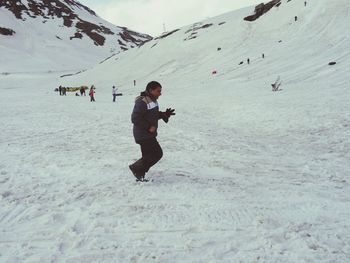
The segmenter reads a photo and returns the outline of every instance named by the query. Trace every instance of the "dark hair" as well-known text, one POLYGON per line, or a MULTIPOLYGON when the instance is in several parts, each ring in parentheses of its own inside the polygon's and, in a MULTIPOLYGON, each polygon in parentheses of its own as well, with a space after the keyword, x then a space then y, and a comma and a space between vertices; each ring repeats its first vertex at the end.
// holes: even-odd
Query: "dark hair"
POLYGON ((151 90, 153 90, 157 88, 158 87, 162 88, 161 84, 159 82, 155 81, 152 81, 148 83, 146 87, 146 91, 149 92, 151 90))

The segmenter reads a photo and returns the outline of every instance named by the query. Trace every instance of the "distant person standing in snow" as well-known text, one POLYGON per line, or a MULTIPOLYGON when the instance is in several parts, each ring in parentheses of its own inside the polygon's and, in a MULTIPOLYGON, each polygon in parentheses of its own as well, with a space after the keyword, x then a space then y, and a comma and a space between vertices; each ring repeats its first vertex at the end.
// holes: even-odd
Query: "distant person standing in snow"
POLYGON ((94 85, 92 85, 89 92, 90 100, 90 102, 95 102, 94 95, 95 91, 94 90, 94 85))
POLYGON ((62 94, 62 86, 60 85, 58 89, 60 97, 62 94))
POLYGON ((144 181, 144 177, 148 170, 162 158, 163 154, 162 150, 156 138, 157 135, 158 121, 160 119, 167 123, 171 115, 175 115, 174 109, 169 108, 164 112, 160 112, 157 100, 161 95, 162 85, 156 81, 152 81, 147 84, 146 89, 135 99, 135 103, 131 118, 133 125, 133 134, 136 143, 141 145, 142 158, 128 166, 138 181, 144 181))
POLYGON ((115 102, 117 94, 118 88, 117 88, 114 86, 113 85, 112 92, 113 98, 113 102, 115 102))
POLYGON ((250 64, 250 59, 248 57, 247 62, 247 64, 250 64))
POLYGON ((86 96, 85 92, 85 88, 83 87, 80 88, 80 93, 82 97, 83 95, 86 96))

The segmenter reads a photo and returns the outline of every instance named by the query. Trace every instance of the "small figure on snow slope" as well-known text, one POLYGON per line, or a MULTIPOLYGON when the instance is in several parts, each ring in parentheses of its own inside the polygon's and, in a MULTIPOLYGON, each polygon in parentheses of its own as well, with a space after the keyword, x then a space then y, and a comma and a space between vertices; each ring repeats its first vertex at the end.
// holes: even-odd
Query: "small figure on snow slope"
POLYGON ((90 100, 90 102, 94 102, 93 101, 95 102, 94 95, 95 91, 93 90, 95 89, 94 85, 92 85, 89 92, 90 100))
POLYGON ((115 102, 118 90, 118 88, 117 88, 114 86, 113 85, 112 92, 113 98, 113 102, 115 102))

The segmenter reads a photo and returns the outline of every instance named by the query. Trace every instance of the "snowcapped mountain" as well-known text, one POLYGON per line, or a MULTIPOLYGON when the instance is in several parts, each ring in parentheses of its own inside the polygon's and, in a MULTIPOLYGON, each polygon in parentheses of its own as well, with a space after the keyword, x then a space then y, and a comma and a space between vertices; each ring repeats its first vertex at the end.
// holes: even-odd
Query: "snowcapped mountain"
POLYGON ((98 17, 94 11, 74 0, 55 0, 51 1, 41 0, 26 0, 16 1, 0 0, 0 72, 25 71, 29 70, 34 71, 46 70, 81 69, 97 63, 109 56, 135 47, 151 39, 150 36, 132 31, 124 27, 117 27, 98 17))
POLYGON ((168 80, 175 86, 182 80, 183 76, 191 74, 197 81, 213 79, 212 71, 217 70, 216 77, 223 79, 260 79, 269 85, 281 74, 285 85, 292 82, 295 84, 304 77, 310 79, 322 77, 328 80, 336 79, 348 70, 344 63, 350 59, 349 45, 350 41, 347 26, 350 19, 348 14, 349 0, 341 0, 330 3, 329 1, 274 0, 267 3, 232 12, 163 34, 131 52, 116 55, 93 69, 66 81, 76 83, 93 83, 110 84, 114 79, 114 72, 118 72, 119 82, 129 84, 133 78, 144 84, 151 79, 168 80), (334 61, 340 64, 335 67, 329 67, 328 63, 334 61), (249 57, 251 65, 246 65, 249 57), (264 52, 265 59, 261 58, 264 52))

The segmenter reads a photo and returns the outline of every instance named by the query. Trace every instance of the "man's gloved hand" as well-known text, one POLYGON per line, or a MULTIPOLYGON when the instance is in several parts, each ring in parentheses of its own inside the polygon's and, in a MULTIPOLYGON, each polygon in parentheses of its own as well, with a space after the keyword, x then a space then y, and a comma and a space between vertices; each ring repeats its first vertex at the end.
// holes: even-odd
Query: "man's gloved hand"
POLYGON ((165 114, 168 118, 172 115, 175 115, 177 113, 174 113, 175 109, 167 108, 165 114))
POLYGON ((175 109, 167 108, 168 109, 164 112, 162 112, 161 117, 163 120, 163 121, 167 123, 169 119, 169 118, 171 115, 175 115, 174 110, 175 112, 175 109))

